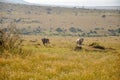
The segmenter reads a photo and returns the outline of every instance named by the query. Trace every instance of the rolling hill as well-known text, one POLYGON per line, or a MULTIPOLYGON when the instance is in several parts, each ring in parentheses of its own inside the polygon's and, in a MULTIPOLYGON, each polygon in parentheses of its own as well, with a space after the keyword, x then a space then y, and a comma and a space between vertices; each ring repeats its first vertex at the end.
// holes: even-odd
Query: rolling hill
MULTIPOLYGON (((32 31, 34 34, 55 35, 60 35, 58 34, 67 35, 97 35, 119 35, 120 21, 120 10, 108 10, 100 9, 102 10, 93 9, 75 8, 69 8, 55 7, 37 6, 32 5, 16 4, 4 3, 0 3, 0 26, 4 26, 4 27, 8 26, 11 22, 16 24, 16 26, 22 30, 23 30, 23 32, 28 34, 28 33, 32 34, 32 31)), ((23 2, 22 0, 18 0, 17 2, 23 2)), ((4 0, 6 1, 8 0, 4 0)))

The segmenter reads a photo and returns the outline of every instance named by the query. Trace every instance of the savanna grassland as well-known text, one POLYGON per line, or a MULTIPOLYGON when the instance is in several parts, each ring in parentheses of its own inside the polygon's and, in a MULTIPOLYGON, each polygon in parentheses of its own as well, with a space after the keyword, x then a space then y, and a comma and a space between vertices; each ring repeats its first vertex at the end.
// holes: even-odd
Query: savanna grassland
POLYGON ((0 80, 119 80, 120 78, 120 10, 98 10, 94 9, 74 8, 66 8, 54 7, 38 6, 28 5, 16 4, 4 3, 0 2, 0 58, 0 80), (23 42, 20 44, 21 48, 16 49, 12 44, 16 45, 18 39, 19 43, 19 36, 15 35, 13 37, 14 27, 12 28, 13 30, 7 29, 14 26, 17 28, 16 30, 19 34, 23 42), (76 49, 77 44, 76 43, 76 39, 80 37, 84 37, 84 41, 81 49, 76 49), (50 44, 44 46, 42 43, 41 38, 45 37, 46 35, 50 40, 50 44), (90 46, 93 42, 96 45, 105 49, 101 49, 90 46), (2 33, 2 29, 6 34, 2 33), (6 45, 4 47, 2 42, 6 45), (21 51, 19 53, 18 55, 17 51, 21 51), (7 44, 7 48, 4 48, 7 44), (1 46, 3 46, 3 50, 2 50, 1 46), (12 26, 9 25, 12 23, 12 26), (11 34, 7 33, 10 32, 11 34), (1 35, 4 34, 5 36, 1 35), (8 39, 8 41, 5 40, 8 39), (10 48, 9 46, 10 43, 10 48))
POLYGON ((17 28, 19 28, 22 34, 29 35, 47 35, 52 36, 50 35, 60 36, 58 35, 67 36, 79 36, 77 35, 84 36, 113 36, 120 35, 120 10, 106 10, 102 9, 100 10, 94 9, 76 8, 69 8, 51 7, 42 6, 26 5, 16 4, 0 3, 0 26, 6 28, 11 22, 16 24, 17 28))
POLYGON ((8 55, 10 53, 6 52, 3 58, 2 56, 0 59, 0 80, 119 80, 120 76, 120 51, 120 46, 119 41, 120 43, 120 37, 101 37, 87 38, 86 36, 82 50, 74 50, 76 45, 74 41, 78 38, 76 37, 51 37, 51 44, 46 46, 43 46, 39 40, 39 38, 41 37, 31 36, 33 37, 37 39, 38 39, 38 41, 34 42, 29 42, 31 41, 27 38, 29 37, 25 37, 26 41, 24 41, 23 46, 24 48, 32 51, 32 54, 27 56, 17 55, 14 56, 8 55), (97 49, 95 49, 89 46, 92 42, 96 42, 105 47, 105 50, 97 49))

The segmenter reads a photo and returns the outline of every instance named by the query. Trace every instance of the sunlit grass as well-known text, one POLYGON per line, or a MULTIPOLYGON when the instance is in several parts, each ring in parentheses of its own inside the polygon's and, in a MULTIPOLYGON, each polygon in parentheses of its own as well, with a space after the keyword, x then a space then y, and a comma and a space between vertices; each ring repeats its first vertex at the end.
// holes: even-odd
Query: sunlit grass
POLYGON ((71 38, 68 38, 68 40, 63 38, 52 38, 51 43, 52 45, 45 47, 41 44, 41 46, 36 47, 28 42, 29 43, 24 46, 25 49, 29 49, 33 51, 33 54, 29 56, 27 56, 23 58, 19 56, 13 56, 6 59, 4 58, 0 58, 0 80, 119 80, 120 72, 119 67, 120 69, 120 64, 119 66, 120 60, 120 55, 119 50, 120 52, 119 45, 120 47, 119 41, 119 37, 117 41, 113 38, 110 39, 112 40, 101 38, 95 38, 98 39, 97 43, 98 41, 99 43, 99 39, 109 40, 109 42, 107 41, 103 41, 102 40, 101 45, 103 45, 107 48, 112 48, 116 50, 111 50, 109 49, 104 51, 100 51, 86 50, 87 45, 95 40, 91 38, 84 38, 86 39, 84 43, 83 49, 78 51, 74 51, 75 44, 73 40, 75 39, 71 38))

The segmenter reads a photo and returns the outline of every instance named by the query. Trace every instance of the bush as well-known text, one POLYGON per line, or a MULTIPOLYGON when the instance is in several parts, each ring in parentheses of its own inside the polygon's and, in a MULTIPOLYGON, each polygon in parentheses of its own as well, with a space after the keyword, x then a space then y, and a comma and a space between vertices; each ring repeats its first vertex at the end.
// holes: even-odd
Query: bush
POLYGON ((70 30, 68 31, 75 33, 77 32, 76 28, 72 27, 68 29, 70 30))
POLYGON ((100 30, 100 28, 93 28, 96 30, 100 30))
POLYGON ((103 18, 107 17, 105 16, 107 15, 102 15, 103 18))
POLYGON ((0 46, 1 50, 0 48, 1 54, 1 55, 5 52, 3 51, 7 51, 12 54, 19 53, 20 53, 22 49, 21 50, 22 39, 20 38, 19 31, 16 27, 16 25, 12 24, 10 24, 6 29, 8 30, 0 29, 0 46))
POLYGON ((119 29, 118 27, 117 32, 120 33, 120 28, 119 29))
POLYGON ((56 31, 58 32, 62 32, 64 31, 60 28, 57 28, 56 31))

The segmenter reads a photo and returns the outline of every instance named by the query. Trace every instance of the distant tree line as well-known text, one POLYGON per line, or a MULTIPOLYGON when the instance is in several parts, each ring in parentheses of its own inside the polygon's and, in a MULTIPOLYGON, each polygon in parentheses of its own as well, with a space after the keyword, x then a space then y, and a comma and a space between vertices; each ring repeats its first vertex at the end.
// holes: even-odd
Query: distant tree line
MULTIPOLYGON (((39 27, 35 27, 27 26, 29 27, 19 28, 19 30, 20 34, 29 35, 42 35, 57 36, 85 36, 89 37, 102 36, 120 36, 120 28, 114 29, 109 29, 107 30, 103 28, 99 28, 97 27, 91 30, 85 31, 80 28, 76 27, 78 28, 74 27, 66 28, 66 29, 62 27, 52 28, 46 28, 48 29, 38 26, 39 27)), ((2 29, 5 31, 7 31, 7 28, 2 29)))

